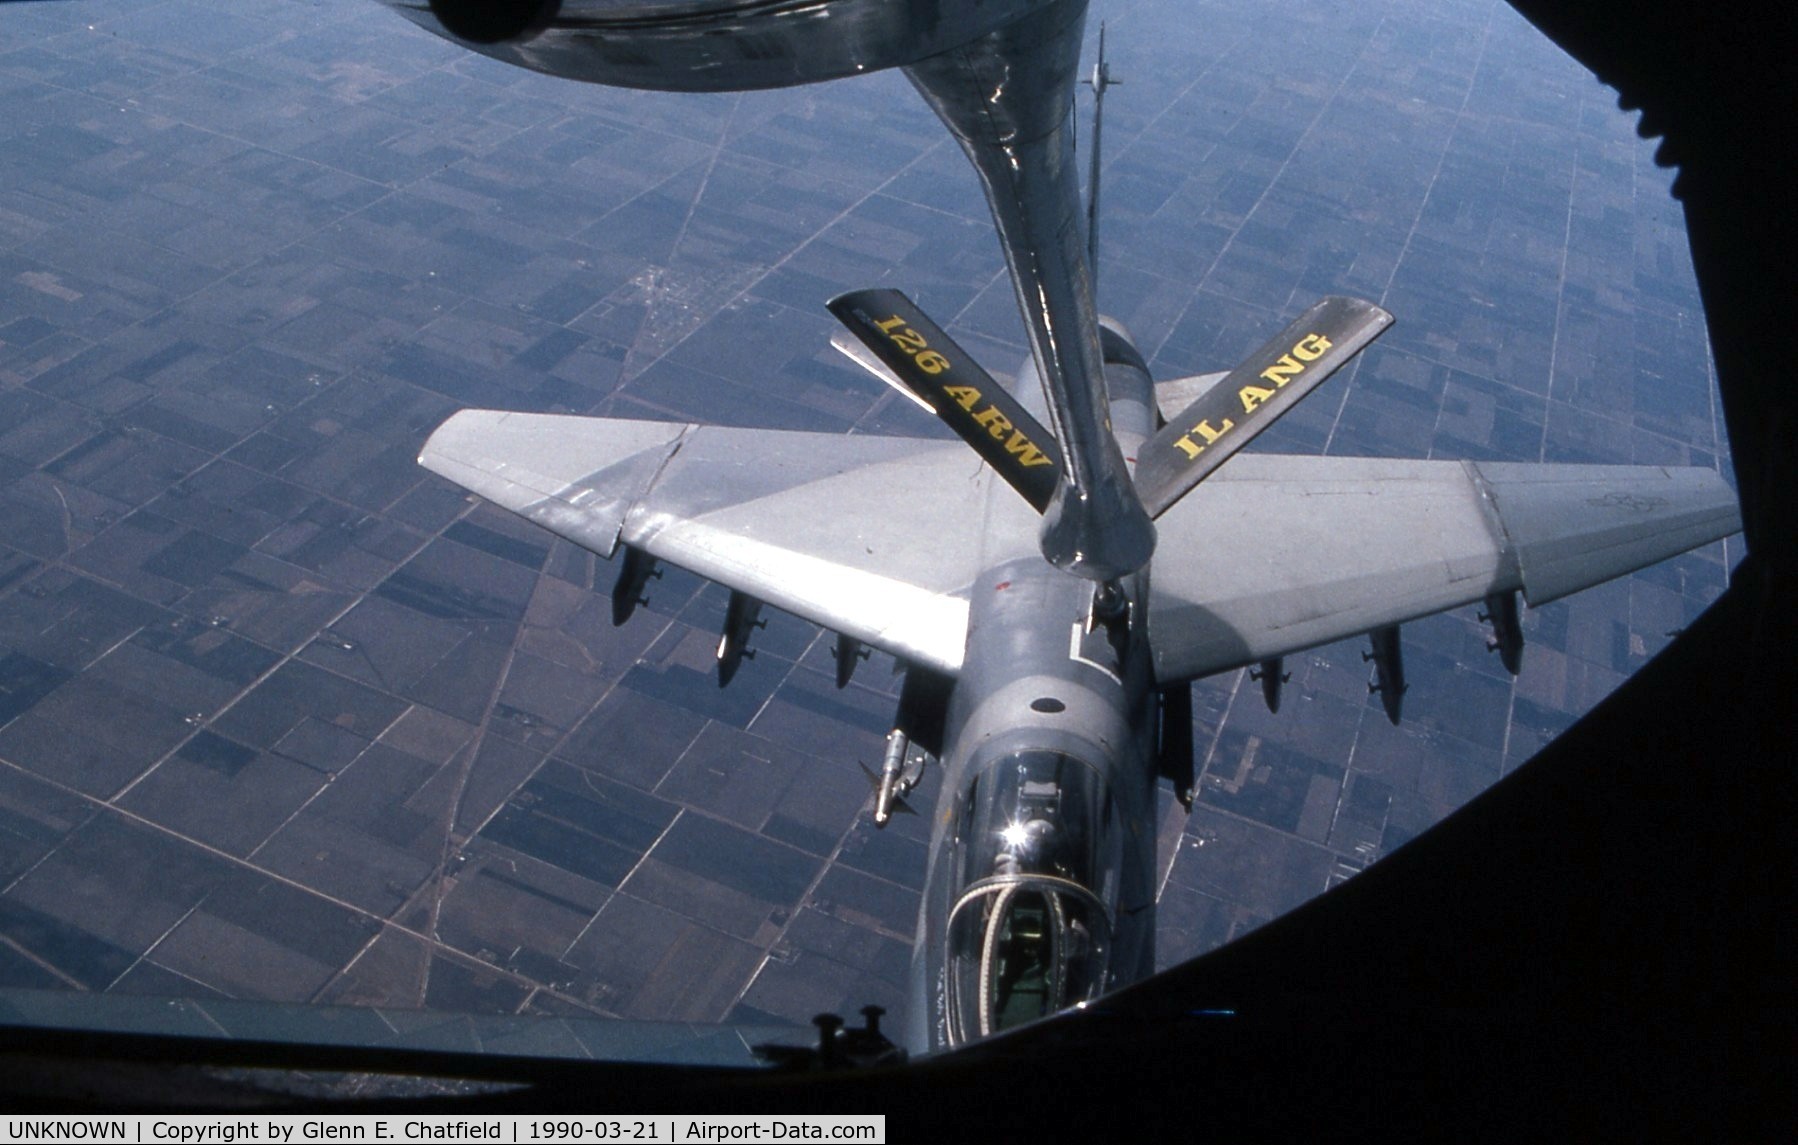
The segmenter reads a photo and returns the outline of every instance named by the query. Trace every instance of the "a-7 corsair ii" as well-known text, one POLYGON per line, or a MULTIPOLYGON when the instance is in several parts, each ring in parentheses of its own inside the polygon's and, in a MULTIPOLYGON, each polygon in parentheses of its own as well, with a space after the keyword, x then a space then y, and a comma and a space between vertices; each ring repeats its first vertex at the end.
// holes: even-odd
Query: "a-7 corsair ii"
POLYGON ((1391 316, 1369 303, 1335 297, 1317 304, 1234 371, 1154 385, 1127 331, 1098 317, 1075 170, 1072 111, 1086 0, 722 2, 718 0, 545 0, 520 3, 382 0, 415 22, 501 60, 586 81, 673 90, 734 90, 805 83, 899 65, 949 128, 981 175, 1033 349, 1008 391, 896 290, 857 291, 831 301, 857 358, 942 418, 985 462, 944 441, 466 410, 426 443, 421 464, 603 556, 620 558, 613 616, 627 619, 658 560, 715 580, 732 590, 718 653, 721 684, 735 672, 764 604, 835 631, 840 686, 869 646, 895 656, 906 675, 875 792, 874 820, 884 824, 930 759, 944 769, 911 968, 908 1048, 918 1053, 979 1038, 1064 1009, 1151 973, 1154 962, 1154 784, 1165 776, 1190 806, 1193 777, 1190 680, 1256 664, 1270 705, 1277 705, 1283 655, 1368 632, 1386 711, 1396 720, 1404 686, 1396 626, 1443 609, 1484 601, 1508 668, 1518 666, 1517 593, 1537 605, 1737 531, 1736 499, 1713 471, 1239 454, 1238 449, 1386 328, 1391 316))

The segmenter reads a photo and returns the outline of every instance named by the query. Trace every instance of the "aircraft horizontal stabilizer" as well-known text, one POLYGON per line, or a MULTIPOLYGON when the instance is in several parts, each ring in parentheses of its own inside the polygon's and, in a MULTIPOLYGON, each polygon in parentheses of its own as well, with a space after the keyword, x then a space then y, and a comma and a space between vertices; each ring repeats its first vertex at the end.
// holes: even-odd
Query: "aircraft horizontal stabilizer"
POLYGON ((1139 449, 1134 483, 1151 518, 1158 517, 1391 325, 1393 316, 1371 303, 1347 297, 1329 297, 1318 303, 1225 377, 1204 389, 1184 412, 1175 417, 1139 449))
MULTIPOLYGON (((918 440, 470 410, 451 417, 426 443, 419 460, 423 466, 604 557, 626 548, 711 579, 750 599, 776 607, 910 662, 954 674, 961 666, 966 637, 968 588, 978 565, 982 515, 943 511, 965 501, 981 479, 981 468, 955 443, 918 440)), ((627 617, 645 586, 646 574, 631 584, 618 611, 627 617)))
POLYGON ((1154 382, 1155 403, 1163 423, 1182 418, 1188 407, 1229 375, 1229 371, 1218 371, 1208 373, 1154 382))
POLYGON ((1161 517, 1150 608, 1157 679, 1164 684, 1268 660, 1518 590, 1532 606, 1607 581, 1740 530, 1736 496, 1718 474, 1708 469, 1439 461, 1243 454, 1207 481, 1205 496, 1184 500, 1161 517))
POLYGON ((1014 397, 900 291, 882 288, 848 292, 829 301, 828 308, 912 393, 982 457, 1039 513, 1046 509, 1057 487, 1062 455, 1052 436, 1014 397))

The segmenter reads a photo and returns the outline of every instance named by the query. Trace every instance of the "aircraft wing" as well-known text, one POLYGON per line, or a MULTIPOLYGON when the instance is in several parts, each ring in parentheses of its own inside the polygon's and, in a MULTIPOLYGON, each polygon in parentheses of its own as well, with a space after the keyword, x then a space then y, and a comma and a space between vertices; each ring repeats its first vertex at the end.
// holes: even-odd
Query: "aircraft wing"
POLYGON ((1153 568, 1150 623, 1159 680, 1170 683, 1280 656, 1517 589, 1533 607, 1740 531, 1737 498, 1717 473, 1705 469, 1375 459, 1241 454, 1157 521, 1160 540, 1153 568))
POLYGON ((960 669, 966 637, 969 585, 977 571, 982 515, 962 512, 983 464, 956 442, 470 410, 454 415, 427 440, 419 464, 607 558, 622 543, 903 659, 953 674, 960 669))

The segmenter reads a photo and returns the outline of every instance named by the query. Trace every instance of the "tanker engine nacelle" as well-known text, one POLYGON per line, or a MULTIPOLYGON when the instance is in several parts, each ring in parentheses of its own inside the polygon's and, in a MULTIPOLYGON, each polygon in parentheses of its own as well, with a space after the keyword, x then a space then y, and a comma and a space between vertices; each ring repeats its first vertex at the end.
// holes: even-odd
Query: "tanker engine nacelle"
POLYGON ((1042 5, 1031 0, 428 0, 378 0, 418 25, 490 57, 548 74, 602 84, 659 90, 726 91, 793 86, 905 65, 954 49, 1015 21, 1042 5))

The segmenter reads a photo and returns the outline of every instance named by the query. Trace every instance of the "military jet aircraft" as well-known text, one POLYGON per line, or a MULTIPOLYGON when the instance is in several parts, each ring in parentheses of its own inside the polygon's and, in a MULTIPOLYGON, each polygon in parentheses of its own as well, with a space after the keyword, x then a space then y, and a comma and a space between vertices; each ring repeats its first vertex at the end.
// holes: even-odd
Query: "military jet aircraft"
POLYGON ((929 760, 944 768, 911 972, 908 1048, 918 1053, 970 1041, 1086 1002, 1153 970, 1154 785, 1164 776, 1191 805, 1190 681, 1211 673, 1257 664, 1269 706, 1278 707, 1282 656, 1366 632, 1385 710, 1396 722, 1405 686, 1396 626, 1443 609, 1484 601, 1507 667, 1520 664, 1516 595, 1536 606, 1737 531, 1736 500, 1714 471, 1239 454, 1241 447, 1379 334, 1392 318, 1367 301, 1325 298, 1235 369, 1154 385, 1126 329, 1099 319, 1075 169, 1071 114, 1086 0, 997 0, 969 5, 823 0, 797 5, 696 0, 543 0, 519 3, 383 0, 417 23, 501 60, 586 81, 678 90, 731 90, 807 83, 898 65, 962 144, 984 184, 1033 350, 1008 390, 897 290, 853 291, 828 303, 852 334, 851 355, 929 409, 978 453, 935 439, 852 436, 466 410, 435 431, 419 460, 431 470, 619 564, 613 618, 628 619, 660 561, 687 569, 732 590, 717 654, 722 685, 746 656, 764 604, 835 631, 840 686, 871 647, 893 655, 906 674, 873 801, 877 825, 899 809, 929 760))

